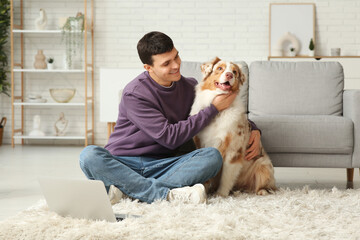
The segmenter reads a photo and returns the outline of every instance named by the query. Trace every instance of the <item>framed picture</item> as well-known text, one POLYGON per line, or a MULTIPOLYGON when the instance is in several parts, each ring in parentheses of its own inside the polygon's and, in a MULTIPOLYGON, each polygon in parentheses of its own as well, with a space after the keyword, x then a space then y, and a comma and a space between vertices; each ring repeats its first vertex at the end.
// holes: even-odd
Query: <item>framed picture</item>
POLYGON ((315 46, 315 3, 271 3, 269 9, 269 56, 307 56, 311 55, 309 48, 311 38, 315 46))

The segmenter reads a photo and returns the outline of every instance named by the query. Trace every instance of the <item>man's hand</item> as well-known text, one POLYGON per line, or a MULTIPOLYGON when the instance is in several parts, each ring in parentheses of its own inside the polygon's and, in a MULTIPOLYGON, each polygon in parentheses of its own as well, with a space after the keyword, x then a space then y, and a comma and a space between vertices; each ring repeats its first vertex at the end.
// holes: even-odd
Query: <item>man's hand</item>
POLYGON ((216 108, 219 112, 229 107, 233 102, 238 93, 238 90, 237 92, 233 92, 226 94, 222 94, 215 97, 212 103, 216 108))
POLYGON ((249 161, 250 160, 260 155, 260 131, 256 130, 252 130, 251 133, 248 144, 248 149, 247 147, 245 159, 249 161))

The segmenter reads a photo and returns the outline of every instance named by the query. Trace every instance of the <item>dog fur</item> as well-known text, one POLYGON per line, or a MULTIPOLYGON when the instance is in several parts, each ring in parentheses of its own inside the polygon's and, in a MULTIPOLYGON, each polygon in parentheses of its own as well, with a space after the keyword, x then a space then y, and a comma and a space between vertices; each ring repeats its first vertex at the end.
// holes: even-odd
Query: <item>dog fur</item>
MULTIPOLYGON (((245 107, 238 93, 236 98, 230 107, 220 112, 211 123, 200 132, 194 139, 197 148, 204 147, 214 147, 218 149, 222 156, 223 160, 223 165, 222 169, 217 176, 205 184, 208 193, 216 192, 216 195, 224 196, 228 196, 231 191, 238 190, 255 193, 259 195, 265 195, 274 190, 276 190, 273 166, 269 157, 262 146, 260 155, 249 161, 245 160, 246 151, 251 132, 251 126, 248 121, 245 107)), ((217 57, 209 62, 202 64, 201 68, 203 76, 203 80, 196 86, 196 96, 191 111, 190 115, 194 115, 204 108, 210 105, 217 95, 226 93, 240 91, 242 85, 247 79, 241 70, 241 66, 230 62, 223 61, 217 57)))

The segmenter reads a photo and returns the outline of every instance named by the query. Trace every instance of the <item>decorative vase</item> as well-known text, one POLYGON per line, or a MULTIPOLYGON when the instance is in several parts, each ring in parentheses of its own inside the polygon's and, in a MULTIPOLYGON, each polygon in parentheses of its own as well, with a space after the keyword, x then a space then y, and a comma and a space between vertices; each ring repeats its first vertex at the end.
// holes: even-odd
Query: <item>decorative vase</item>
POLYGON ((33 119, 33 128, 29 134, 29 136, 45 136, 45 134, 41 129, 41 117, 39 115, 35 115, 33 119))
POLYGON ((46 69, 47 67, 46 61, 45 60, 46 58, 44 54, 43 55, 43 50, 38 50, 38 52, 35 56, 34 68, 37 69, 46 69))
POLYGON ((309 56, 313 56, 311 57, 315 56, 314 50, 309 50, 309 56))
POLYGON ((36 30, 44 30, 46 28, 47 24, 47 17, 46 13, 44 9, 40 9, 39 16, 39 17, 35 19, 35 26, 36 30))
POLYGON ((331 56, 340 56, 341 54, 341 49, 339 48, 331 48, 331 56))

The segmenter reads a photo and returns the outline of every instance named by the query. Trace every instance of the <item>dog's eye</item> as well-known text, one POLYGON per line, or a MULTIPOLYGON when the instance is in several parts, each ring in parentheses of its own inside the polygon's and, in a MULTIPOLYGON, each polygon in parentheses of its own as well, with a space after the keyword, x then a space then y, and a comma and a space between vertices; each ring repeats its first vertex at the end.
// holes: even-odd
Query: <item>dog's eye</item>
POLYGON ((234 70, 233 73, 235 75, 237 75, 237 71, 234 70))
POLYGON ((218 67, 217 71, 218 70, 222 70, 223 68, 222 67, 218 67))

